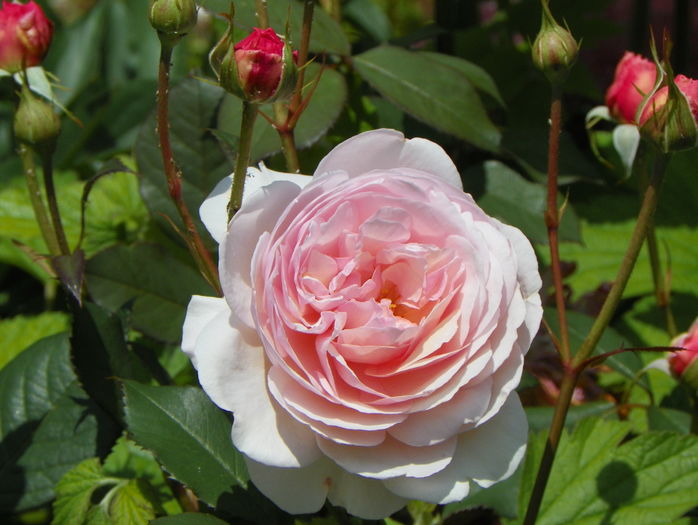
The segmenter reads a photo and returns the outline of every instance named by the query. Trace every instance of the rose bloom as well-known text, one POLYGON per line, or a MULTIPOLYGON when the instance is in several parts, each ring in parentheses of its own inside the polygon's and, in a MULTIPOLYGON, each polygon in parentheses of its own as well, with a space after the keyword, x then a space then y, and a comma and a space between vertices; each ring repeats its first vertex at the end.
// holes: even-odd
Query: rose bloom
POLYGON ((524 455, 528 425, 517 394, 524 356, 541 321, 540 279, 532 246, 519 230, 486 215, 463 189, 454 163, 438 145, 421 138, 407 140, 396 130, 375 130, 358 135, 337 146, 320 163, 313 177, 250 169, 242 207, 225 229, 230 179, 222 181, 202 206, 201 217, 220 246, 220 274, 225 298, 192 297, 184 324, 182 347, 197 369, 202 387, 218 406, 234 413, 232 441, 244 455, 252 482, 281 508, 294 514, 320 510, 326 498, 357 516, 373 520, 391 514, 413 498, 442 504, 465 498, 472 483, 486 488, 511 475, 524 455))
POLYGON ((679 335, 671 342, 671 346, 684 348, 684 350, 674 352, 669 358, 670 369, 676 377, 681 377, 684 372, 698 357, 698 320, 697 318, 687 332, 679 335))
POLYGON ((24 67, 38 66, 47 52, 52 39, 53 27, 39 6, 32 0, 26 4, 14 3, 3 1, 0 10, 0 69, 13 73, 20 71, 24 67))
POLYGON ((609 109, 611 116, 623 123, 635 123, 638 109, 646 94, 652 91, 656 77, 656 68, 654 63, 639 55, 626 51, 616 68, 614 79, 606 94, 606 105, 609 109))

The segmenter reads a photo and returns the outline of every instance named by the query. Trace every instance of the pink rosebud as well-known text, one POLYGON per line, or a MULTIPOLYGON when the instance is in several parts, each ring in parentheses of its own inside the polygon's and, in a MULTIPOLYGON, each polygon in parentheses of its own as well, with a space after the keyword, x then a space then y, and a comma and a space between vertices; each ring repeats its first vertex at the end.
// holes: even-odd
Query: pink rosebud
MULTIPOLYGON (((678 88, 688 101, 691 112, 694 118, 698 118, 698 80, 691 79, 683 75, 677 75, 674 80, 678 88)), ((668 86, 664 86, 658 90, 645 107, 641 116, 639 124, 642 125, 653 115, 665 106, 669 94, 668 86)))
POLYGON ((614 79, 606 94, 606 104, 612 116, 623 123, 634 123, 637 111, 645 96, 653 89, 656 77, 656 67, 652 62, 639 55, 627 51, 616 67, 614 79))
POLYGON ((688 331, 678 336, 671 342, 671 346, 684 348, 672 354, 669 358, 670 369, 675 376, 685 379, 690 383, 698 379, 698 339, 698 319, 696 319, 688 331))
MULTIPOLYGON (((254 28, 251 34, 234 46, 235 58, 237 64, 239 83, 243 91, 251 101, 265 101, 271 98, 276 92, 281 80, 284 69, 283 53, 284 49, 284 42, 271 28, 265 29, 254 28)), ((295 62, 298 52, 294 52, 293 57, 295 62)))
POLYGON ((41 9, 35 2, 31 0, 26 4, 12 3, 3 1, 0 11, 0 69, 12 73, 19 72, 22 68, 39 65, 47 52, 52 38, 53 26, 41 9))

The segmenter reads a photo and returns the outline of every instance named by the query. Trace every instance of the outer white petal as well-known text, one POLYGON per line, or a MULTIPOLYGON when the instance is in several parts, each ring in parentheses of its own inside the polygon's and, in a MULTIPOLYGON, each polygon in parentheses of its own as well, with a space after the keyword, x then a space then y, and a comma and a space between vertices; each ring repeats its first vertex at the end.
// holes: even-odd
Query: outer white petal
POLYGON ((497 415, 484 425, 463 433, 459 437, 456 453, 451 463, 444 470, 424 479, 400 477, 383 481, 387 488, 403 497, 423 500, 442 504, 458 501, 468 494, 467 480, 472 480, 484 487, 488 487, 497 482, 507 478, 515 471, 524 455, 526 447, 528 424, 517 394, 513 393, 502 407, 497 415))
POLYGON ((462 190, 461 178, 451 159, 441 147, 430 141, 422 138, 406 139, 401 132, 389 129, 379 129, 359 134, 339 144, 322 160, 315 171, 314 178, 333 171, 344 171, 351 177, 363 174, 374 170, 400 168, 412 168, 442 177, 445 181, 462 190))
POLYGON ((486 424, 464 433, 459 437, 458 451, 464 451, 463 455, 457 454, 453 461, 453 467, 483 487, 488 487, 511 476, 517 468, 525 453, 528 435, 528 423, 517 393, 512 393, 496 415, 486 424))
MULTIPOLYGON (((200 218, 213 238, 220 244, 223 240, 227 231, 228 220, 227 207, 230 197, 232 182, 232 174, 221 180, 203 202, 199 210, 200 218)), ((311 177, 303 175, 273 171, 260 164, 260 169, 248 167, 243 197, 243 204, 256 191, 273 182, 281 180, 291 182, 302 188, 311 181, 311 177)))
POLYGON ((328 498, 334 505, 343 507, 352 515, 365 519, 382 519, 397 511, 405 505, 407 500, 386 489, 381 481, 362 477, 338 469, 337 473, 332 477, 328 498))
POLYGON ((294 514, 311 513, 318 511, 324 504, 331 484, 332 475, 338 470, 332 463, 323 458, 305 467, 299 468, 285 468, 271 467, 246 458, 246 463, 251 480, 259 490, 279 507, 287 512, 294 514))
POLYGON ((183 324, 183 328, 181 348, 190 358, 195 368, 198 368, 195 352, 196 346, 196 342, 206 325, 218 314, 222 312, 230 312, 229 307, 223 298, 202 296, 194 295, 191 299, 187 308, 186 316, 183 324))
POLYGON ((537 294, 542 285, 542 282, 538 268, 537 258, 530 242, 519 229, 502 223, 494 219, 492 219, 499 228, 502 233, 508 238, 516 254, 517 262, 517 276, 524 298, 526 298, 533 294, 537 294))
POLYGON ((364 447, 339 444, 323 438, 318 438, 318 443, 322 451, 344 469, 350 472, 363 476, 379 479, 384 479, 403 475, 421 478, 429 476, 445 468, 450 462, 456 447, 456 438, 450 439, 432 446, 414 447, 402 443, 388 436, 381 444, 371 447, 364 447))
POLYGON ((205 326, 197 340, 194 352, 197 359, 200 383, 211 399, 219 406, 234 413, 234 422, 232 432, 233 442, 240 451, 256 461, 282 467, 296 467, 310 464, 321 455, 315 441, 314 435, 309 429, 292 418, 272 400, 266 386, 265 358, 261 343, 257 346, 251 344, 244 339, 239 331, 230 325, 227 311, 217 315, 205 326))
POLYGON ((252 256, 262 236, 273 229, 279 217, 301 190, 300 185, 287 181, 276 181, 259 189, 250 195, 230 223, 229 231, 222 240, 219 251, 219 266, 221 283, 225 297, 233 312, 250 330, 254 330, 254 323, 252 317, 252 288, 250 280, 252 256))

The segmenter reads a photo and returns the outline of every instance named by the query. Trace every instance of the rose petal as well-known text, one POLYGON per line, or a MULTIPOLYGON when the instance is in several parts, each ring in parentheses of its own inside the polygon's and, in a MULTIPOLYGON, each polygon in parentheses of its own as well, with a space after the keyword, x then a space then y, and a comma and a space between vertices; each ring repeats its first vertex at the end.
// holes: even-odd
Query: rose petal
POLYGON ((323 458, 305 467, 297 468, 281 468, 269 466, 246 458, 247 469, 251 480, 258 489, 284 511, 294 514, 313 513, 319 510, 324 505, 332 478, 338 469, 329 461, 323 458))
POLYGON ((441 147, 430 141, 419 138, 406 140, 403 134, 395 130, 379 129, 360 134, 345 141, 336 147, 319 163, 313 178, 318 178, 329 172, 344 171, 351 177, 363 174, 375 170, 398 168, 411 168, 439 176, 456 188, 463 189, 460 176, 453 162, 441 147))
POLYGON ((369 447, 358 447, 350 445, 342 445, 319 437, 318 442, 320 449, 340 466, 349 472, 368 477, 379 479, 384 479, 399 476, 407 476, 419 478, 430 476, 446 467, 450 462, 456 447, 456 441, 455 437, 432 446, 412 447, 388 436, 380 445, 369 447))
POLYGON ((526 447, 528 427, 526 417, 517 394, 512 394, 496 416, 491 419, 488 423, 477 428, 463 433, 459 436, 456 452, 452 461, 445 469, 425 479, 411 478, 405 476, 384 480, 385 487, 403 497, 443 504, 458 501, 467 495, 467 480, 472 480, 482 486, 487 487, 510 476, 515 471, 524 455, 526 447))
POLYGON ((232 432, 233 441, 239 450, 254 460, 281 467, 295 467, 307 465, 320 456, 312 431, 292 418, 272 400, 266 386, 265 359, 262 347, 249 344, 229 322, 229 312, 221 312, 206 325, 197 340, 194 352, 198 365, 200 383, 211 399, 222 408, 233 412, 235 417, 232 432))
POLYGON ((196 342, 199 337, 208 323, 221 312, 229 312, 229 307, 223 298, 199 296, 195 295, 191 299, 188 305, 186 315, 183 326, 183 331, 181 349, 189 356, 195 368, 198 368, 195 354, 196 342))
POLYGON ((339 469, 331 479, 331 483, 328 498, 334 505, 343 507, 352 515, 365 519, 381 519, 397 511, 406 504, 407 500, 390 491, 378 480, 360 477, 339 469))
MULTIPOLYGON (((227 232, 228 218, 227 206, 229 202, 233 175, 221 179, 199 208, 200 218, 215 241, 221 244, 227 232)), ((253 193, 276 181, 288 181, 302 188, 310 182, 312 178, 304 175, 279 172, 268 169, 264 164, 260 164, 260 169, 248 167, 243 196, 243 203, 245 203, 253 193)))

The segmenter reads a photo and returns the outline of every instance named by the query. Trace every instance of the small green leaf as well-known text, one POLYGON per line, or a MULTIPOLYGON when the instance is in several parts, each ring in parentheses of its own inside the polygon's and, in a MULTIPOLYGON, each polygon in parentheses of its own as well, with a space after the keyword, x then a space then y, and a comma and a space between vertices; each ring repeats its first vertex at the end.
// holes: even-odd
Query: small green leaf
POLYGON ((87 263, 87 283, 90 294, 99 305, 113 312, 127 306, 131 307, 131 320, 133 327, 156 339, 176 343, 180 338, 186 307, 193 294, 210 294, 210 288, 198 272, 192 267, 185 264, 164 250, 161 246, 145 244, 136 244, 131 246, 117 245, 96 255, 87 263))
POLYGON ((144 494, 149 489, 139 480, 130 480, 116 490, 109 504, 109 515, 113 525, 147 525, 151 520, 155 518, 155 510, 152 504, 144 494))
POLYGON ((101 486, 118 482, 118 480, 109 479, 104 477, 99 459, 95 457, 84 460, 64 475, 56 486, 56 499, 53 506, 54 515, 52 525, 73 525, 82 523, 86 518, 91 505, 92 493, 101 486))
MULTIPOLYGON (((543 217, 547 204, 547 190, 543 185, 527 181, 522 176, 505 165, 497 161, 487 161, 484 165, 486 180, 486 189, 484 194, 478 201, 479 205, 490 214, 520 229, 533 243, 548 244, 548 236, 543 217)), ((573 209, 567 205, 561 221, 559 233, 561 239, 572 241, 579 240, 579 224, 573 209)), ((558 203, 562 203, 563 199, 558 196, 558 203)))
POLYGON ((490 151, 498 151, 501 135, 489 118, 477 93, 467 76, 457 69, 438 61, 431 60, 425 55, 390 46, 380 46, 354 57, 353 64, 358 74, 383 96, 411 115, 439 130, 449 133, 478 147, 490 151))
POLYGON ((214 507, 222 495, 231 492, 235 486, 246 487, 248 476, 242 456, 234 449, 230 436, 231 423, 228 417, 214 405, 200 389, 191 387, 155 387, 125 380, 124 385, 126 420, 130 431, 138 443, 154 452, 166 469, 175 477, 193 489, 199 497, 214 507))

